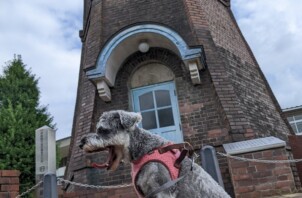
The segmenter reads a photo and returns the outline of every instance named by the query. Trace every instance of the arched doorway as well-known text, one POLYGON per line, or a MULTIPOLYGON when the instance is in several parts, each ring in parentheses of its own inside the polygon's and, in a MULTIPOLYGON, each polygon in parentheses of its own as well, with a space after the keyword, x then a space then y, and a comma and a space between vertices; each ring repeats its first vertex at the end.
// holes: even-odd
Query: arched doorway
POLYGON ((178 107, 178 103, 175 84, 173 80, 174 78, 173 72, 167 67, 161 64, 154 63, 145 65, 136 70, 132 76, 131 81, 131 92, 133 111, 140 112, 143 118, 141 125, 141 127, 153 133, 161 136, 165 138, 174 142, 183 142, 183 135, 181 129, 179 111, 178 107))

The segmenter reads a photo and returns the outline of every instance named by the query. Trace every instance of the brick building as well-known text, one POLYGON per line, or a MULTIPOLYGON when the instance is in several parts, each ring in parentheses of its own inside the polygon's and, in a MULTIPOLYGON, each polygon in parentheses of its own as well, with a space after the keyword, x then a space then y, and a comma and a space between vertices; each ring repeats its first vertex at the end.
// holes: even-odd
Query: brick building
POLYGON ((302 135, 302 105, 300 106, 299 106, 283 109, 283 114, 288 120, 292 128, 296 135, 302 135))
MULTIPOLYGON (((213 145, 217 151, 223 152, 222 144, 269 136, 274 136, 286 141, 288 135, 292 133, 286 120, 282 117, 280 107, 259 66, 251 50, 240 31, 230 8, 231 2, 227 0, 130 0, 84 0, 84 7, 83 28, 80 32, 82 43, 82 53, 78 89, 69 157, 69 162, 65 174, 65 178, 73 181, 98 185, 112 185, 130 182, 130 166, 123 166, 113 173, 95 169, 90 167, 90 162, 101 160, 102 156, 95 154, 86 155, 78 146, 81 137, 87 133, 95 131, 96 122, 103 111, 118 109, 141 112, 143 117, 143 127, 177 142, 188 141, 198 150, 205 145, 213 145)), ((234 188, 228 160, 219 156, 219 163, 225 188, 230 194, 234 196, 234 188)), ((77 187, 70 185, 65 188, 66 192, 78 191, 77 187)), ((288 181, 293 178, 287 177, 288 181)))
MULTIPOLYGON (((284 117, 286 117, 290 124, 292 128, 296 135, 290 135, 289 138, 289 143, 292 149, 292 153, 294 158, 297 159, 301 159, 302 157, 302 107, 301 105, 299 106, 292 107, 284 109, 283 108, 283 113, 284 117)), ((300 179, 301 182, 302 180, 302 163, 298 163, 296 164, 297 172, 295 175, 297 178, 297 175, 300 179)))

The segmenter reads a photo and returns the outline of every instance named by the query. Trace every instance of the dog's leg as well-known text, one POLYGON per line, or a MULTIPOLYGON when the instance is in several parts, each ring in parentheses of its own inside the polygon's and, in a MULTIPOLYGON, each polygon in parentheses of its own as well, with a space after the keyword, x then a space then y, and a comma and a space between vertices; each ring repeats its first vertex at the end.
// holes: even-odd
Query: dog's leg
MULTIPOLYGON (((162 185, 171 180, 171 178, 169 172, 166 168, 165 166, 160 163, 155 162, 151 162, 143 166, 143 167, 137 177, 136 186, 142 191, 145 196, 161 187, 162 185)), ((171 188, 158 193, 153 197, 158 198, 175 198, 175 192, 172 192, 176 189, 172 187, 171 188)))

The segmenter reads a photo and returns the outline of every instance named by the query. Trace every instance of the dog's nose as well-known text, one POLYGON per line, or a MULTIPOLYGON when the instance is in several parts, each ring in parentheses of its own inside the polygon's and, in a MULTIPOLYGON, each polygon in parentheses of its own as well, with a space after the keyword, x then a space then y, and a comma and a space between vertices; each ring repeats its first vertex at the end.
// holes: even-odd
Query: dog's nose
POLYGON ((81 139, 80 146, 79 144, 80 149, 83 149, 83 147, 86 143, 87 142, 87 138, 85 137, 81 139))

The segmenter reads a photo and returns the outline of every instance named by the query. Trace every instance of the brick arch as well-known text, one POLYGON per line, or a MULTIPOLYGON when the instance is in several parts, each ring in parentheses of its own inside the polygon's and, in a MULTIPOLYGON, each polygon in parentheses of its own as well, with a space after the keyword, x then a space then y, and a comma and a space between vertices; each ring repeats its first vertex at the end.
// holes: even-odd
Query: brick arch
POLYGON ((179 34, 173 30, 167 27, 161 25, 151 24, 143 24, 130 27, 120 32, 108 41, 100 53, 96 64, 95 69, 87 71, 86 74, 90 79, 103 78, 105 79, 109 86, 114 86, 115 82, 115 78, 117 73, 121 66, 121 63, 131 54, 138 51, 138 45, 141 40, 146 40, 151 47, 160 47, 171 50, 175 53, 184 61, 190 61, 197 58, 200 59, 199 62, 203 62, 204 60, 202 47, 190 48, 187 44, 179 34))
POLYGON ((95 68, 90 70, 86 71, 86 75, 97 87, 100 97, 105 101, 111 101, 111 96, 110 87, 115 87, 116 76, 121 67, 123 62, 132 54, 138 51, 138 45, 144 41, 146 43, 151 47, 155 47, 164 48, 174 52, 185 64, 190 72, 193 84, 200 84, 199 70, 204 69, 206 64, 203 48, 202 46, 198 46, 191 49, 184 40, 178 33, 171 29, 162 25, 154 24, 143 24, 130 27, 120 32, 108 41, 99 54, 95 68))
POLYGON ((173 73, 175 77, 175 78, 180 77, 186 76, 189 81, 190 77, 187 71, 183 62, 178 56, 169 50, 161 48, 152 48, 146 53, 136 52, 127 58, 117 75, 116 82, 116 87, 119 87, 126 82, 127 82, 127 89, 131 88, 130 87, 130 81, 133 74, 138 68, 144 65, 152 63, 158 63, 163 65, 169 68, 173 73), (187 73, 187 75, 184 75, 184 73, 187 73))
MULTIPOLYGON (((117 75, 115 87, 112 91, 112 96, 113 100, 112 101, 117 109, 123 109, 127 110, 132 109, 132 105, 130 101, 131 101, 129 93, 131 89, 130 83, 132 74, 136 71, 136 69, 143 65, 150 63, 157 63, 162 64, 169 68, 173 72, 175 79, 181 79, 183 84, 190 84, 190 74, 186 69, 184 64, 180 58, 177 55, 170 51, 162 48, 151 48, 147 53, 143 53, 137 52, 128 57, 123 64, 117 75)), ((176 85, 177 88, 177 82, 176 85)))

